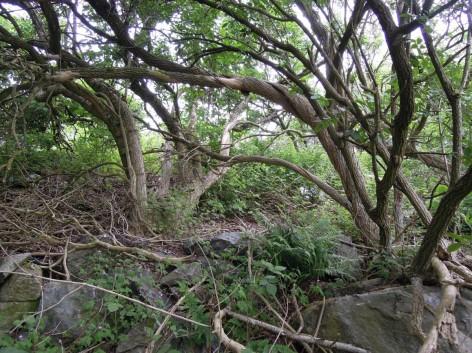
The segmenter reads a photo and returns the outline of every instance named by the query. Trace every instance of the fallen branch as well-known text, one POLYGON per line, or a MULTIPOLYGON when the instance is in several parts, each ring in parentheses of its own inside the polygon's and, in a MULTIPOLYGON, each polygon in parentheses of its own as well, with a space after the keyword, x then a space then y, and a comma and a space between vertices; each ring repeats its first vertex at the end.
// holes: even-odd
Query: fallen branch
MULTIPOLYGON (((114 252, 124 253, 128 253, 140 256, 142 256, 147 259, 158 262, 181 263, 188 261, 192 258, 191 256, 179 257, 162 256, 147 250, 142 249, 137 247, 133 247, 113 245, 106 242, 100 240, 95 237, 94 241, 87 243, 77 243, 69 242, 68 247, 71 249, 80 250, 91 249, 97 247, 101 247, 114 252)), ((62 240, 50 236, 43 232, 39 232, 38 236, 45 240, 52 245, 64 245, 62 240)))
MULTIPOLYGON (((282 325, 282 327, 287 327, 290 332, 295 333, 299 333, 302 331, 303 327, 303 317, 300 312, 296 300, 295 296, 293 296, 294 301, 297 313, 299 314, 299 319, 301 324, 297 331, 296 330, 276 311, 264 296, 261 295, 257 293, 256 294, 264 303, 268 308, 280 321, 282 325)), ((305 349, 308 353, 313 353, 313 350, 307 343, 303 342, 302 344, 305 349)))
POLYGON ((443 262, 447 267, 449 269, 461 276, 465 281, 472 283, 472 271, 470 270, 465 266, 460 264, 458 265, 448 261, 443 262))
POLYGON ((332 341, 310 336, 312 335, 292 333, 282 328, 230 311, 226 309, 223 309, 216 313, 214 320, 214 331, 224 345, 236 353, 241 353, 245 348, 243 345, 229 338, 225 333, 223 329, 222 320, 224 316, 228 315, 251 325, 260 327, 275 334, 286 337, 299 342, 320 345, 318 346, 354 353, 369 353, 368 350, 346 343, 332 341))
POLYGON ((224 309, 217 312, 214 317, 213 328, 214 326, 214 332, 220 340, 220 342, 235 353, 240 353, 245 350, 245 346, 236 341, 229 338, 224 331, 222 319, 227 315, 228 311, 224 309))

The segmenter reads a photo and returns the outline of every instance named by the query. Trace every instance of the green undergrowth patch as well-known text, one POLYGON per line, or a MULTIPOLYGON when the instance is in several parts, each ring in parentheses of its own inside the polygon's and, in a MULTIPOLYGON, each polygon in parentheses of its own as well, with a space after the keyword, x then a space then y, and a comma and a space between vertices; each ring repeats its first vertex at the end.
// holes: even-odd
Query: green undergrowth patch
MULTIPOLYGON (((155 324, 162 321, 164 316, 160 313, 110 293, 97 290, 96 297, 90 297, 79 291, 77 295, 83 299, 72 299, 81 303, 81 315, 77 319, 77 325, 82 331, 79 336, 71 335, 68 331, 51 334, 45 330, 45 315, 36 314, 27 316, 22 320, 17 322, 20 335, 16 337, 6 335, 0 338, 0 347, 14 348, 37 353, 49 353, 64 352, 64 346, 67 352, 73 352, 92 351, 98 353, 111 352, 121 341, 129 339, 126 334, 137 325, 144 325, 148 335, 152 334, 155 324)), ((109 253, 92 253, 84 257, 82 269, 76 274, 86 282, 95 286, 107 289, 119 294, 142 301, 147 301, 140 296, 137 288, 144 286, 151 288, 158 286, 151 272, 143 272, 143 259, 136 258, 132 259, 125 256, 116 256, 109 253)), ((163 307, 163 302, 154 302, 154 306, 163 307)), ((159 266, 155 266, 153 270, 154 274, 160 271, 159 266)))
MULTIPOLYGON (((198 281, 183 281, 171 289, 164 289, 175 298, 186 296, 177 313, 210 326, 203 327, 172 319, 168 322, 166 334, 156 337, 157 353, 186 352, 187 347, 213 347, 219 343, 211 328, 213 317, 218 310, 228 308, 241 314, 279 326, 281 322, 274 312, 286 317, 286 321, 296 325, 296 313, 313 300, 326 295, 318 284, 320 280, 332 281, 336 279, 351 280, 342 270, 350 260, 340 258, 335 251, 340 232, 339 228, 326 218, 299 218, 298 224, 285 219, 281 224, 269 226, 267 235, 248 238, 246 250, 230 249, 220 254, 210 254, 200 259, 203 264, 206 281, 196 290, 190 293, 189 288, 198 281), (176 346, 174 342, 183 342, 176 346), (169 343, 170 336, 174 343, 169 343)), ((94 352, 112 352, 120 342, 130 338, 125 335, 140 324, 150 337, 163 319, 163 315, 108 293, 102 293, 98 303, 96 299, 87 304, 94 314, 78 324, 86 328, 82 335, 71 342, 66 347, 68 352, 85 351, 95 347, 94 352)), ((137 293, 137 287, 144 285, 154 289, 160 286, 158 278, 171 269, 163 264, 146 265, 146 270, 152 276, 143 276, 144 261, 120 255, 98 256, 92 253, 86 260, 80 275, 90 283, 139 300, 144 300, 137 293)), ((259 329, 228 316, 224 320, 225 331, 231 338, 244 344, 247 348, 245 352, 266 352, 293 353, 298 351, 288 340, 280 339, 274 344, 274 337, 259 329)), ((35 352, 57 353, 62 351, 55 340, 47 336, 41 336, 40 323, 33 319, 30 324, 23 324, 27 339, 20 343, 11 339, 3 344, 35 352)), ((157 307, 163 303, 154 303, 157 307)))

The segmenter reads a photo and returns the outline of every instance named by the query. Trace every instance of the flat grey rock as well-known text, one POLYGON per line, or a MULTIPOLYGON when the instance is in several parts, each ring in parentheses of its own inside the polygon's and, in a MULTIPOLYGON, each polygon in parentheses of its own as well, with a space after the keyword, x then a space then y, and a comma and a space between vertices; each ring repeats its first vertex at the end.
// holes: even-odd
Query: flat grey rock
POLYGON ((204 274, 203 265, 199 262, 194 262, 181 265, 160 279, 160 284, 166 285, 170 287, 177 285, 181 281, 192 284, 197 282, 201 279, 204 274))
POLYGON ((243 248, 247 247, 247 243, 244 240, 244 234, 241 232, 225 232, 216 236, 210 240, 210 244, 213 250, 218 253, 231 248, 239 250, 243 248))

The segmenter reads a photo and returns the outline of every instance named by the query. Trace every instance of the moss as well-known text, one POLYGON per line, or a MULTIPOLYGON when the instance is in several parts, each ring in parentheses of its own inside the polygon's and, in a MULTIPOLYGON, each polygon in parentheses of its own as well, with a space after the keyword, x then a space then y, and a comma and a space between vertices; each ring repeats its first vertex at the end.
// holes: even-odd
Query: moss
POLYGON ((37 308, 38 302, 36 299, 35 301, 15 302, 0 302, 0 336, 4 332, 9 330, 15 326, 14 322, 23 318, 27 314, 35 312, 37 308))

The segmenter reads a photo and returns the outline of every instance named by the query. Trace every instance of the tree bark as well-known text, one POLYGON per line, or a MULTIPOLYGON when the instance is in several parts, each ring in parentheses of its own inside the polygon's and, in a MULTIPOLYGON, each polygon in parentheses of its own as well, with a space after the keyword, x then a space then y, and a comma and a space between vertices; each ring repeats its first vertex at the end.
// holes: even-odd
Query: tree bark
POLYGON ((461 202, 472 190, 472 165, 468 170, 455 184, 450 187, 448 191, 441 200, 437 210, 433 217, 433 218, 424 235, 422 243, 413 261, 412 266, 413 271, 420 275, 425 273, 429 267, 432 259, 442 237, 446 231, 453 217, 461 202))
POLYGON ((138 222, 145 220, 145 212, 147 204, 147 194, 146 177, 143 154, 142 153, 139 133, 137 129, 135 120, 128 110, 121 113, 119 117, 107 122, 106 123, 114 138, 116 144, 119 151, 120 157, 130 183, 130 191, 136 204, 134 212, 134 220, 138 222))
POLYGON ((402 207, 403 195, 401 191, 395 188, 394 191, 394 211, 395 233, 395 237, 397 241, 401 240, 400 238, 403 231, 404 225, 404 217, 402 207))

